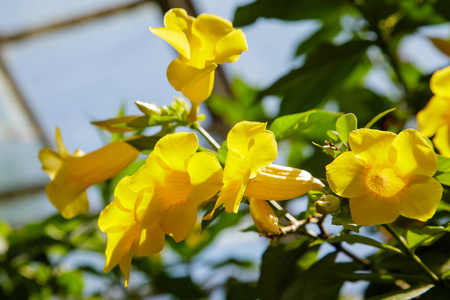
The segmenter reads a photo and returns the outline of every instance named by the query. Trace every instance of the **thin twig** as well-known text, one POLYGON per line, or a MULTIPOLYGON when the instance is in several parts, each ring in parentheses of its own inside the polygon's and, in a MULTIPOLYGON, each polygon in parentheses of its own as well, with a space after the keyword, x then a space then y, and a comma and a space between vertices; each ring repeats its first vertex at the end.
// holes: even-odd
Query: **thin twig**
POLYGON ((216 151, 220 149, 221 147, 215 140, 204 128, 199 125, 198 125, 193 128, 195 129, 207 140, 212 147, 214 147, 216 151))

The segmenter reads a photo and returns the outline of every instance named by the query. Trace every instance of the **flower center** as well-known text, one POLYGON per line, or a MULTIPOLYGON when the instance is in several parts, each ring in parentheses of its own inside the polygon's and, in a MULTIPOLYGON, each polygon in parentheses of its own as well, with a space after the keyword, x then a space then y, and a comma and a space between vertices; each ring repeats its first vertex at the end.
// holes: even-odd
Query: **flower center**
POLYGON ((393 170, 389 168, 384 169, 372 169, 368 174, 366 179, 366 183, 370 190, 383 197, 390 197, 396 195, 405 185, 402 179, 401 180, 393 170))

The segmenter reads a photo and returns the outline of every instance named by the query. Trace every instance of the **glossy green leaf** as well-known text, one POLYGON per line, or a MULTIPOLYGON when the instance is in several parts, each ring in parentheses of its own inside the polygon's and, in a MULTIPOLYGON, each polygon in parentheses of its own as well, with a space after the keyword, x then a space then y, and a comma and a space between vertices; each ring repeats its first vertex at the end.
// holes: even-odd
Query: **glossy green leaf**
POLYGON ((280 117, 274 120, 274 122, 269 126, 269 130, 273 131, 278 141, 283 140, 293 135, 297 136, 310 137, 315 136, 315 139, 322 137, 326 138, 326 134, 327 130, 333 129, 335 121, 341 113, 335 113, 319 110, 312 110, 306 112, 290 115, 280 117))
POLYGON ((445 227, 435 226, 426 226, 422 227, 413 227, 408 230, 406 236, 408 244, 411 249, 414 249, 422 245, 430 245, 446 233, 450 232, 450 226, 445 227))
POLYGON ((357 129, 357 120, 356 116, 352 113, 350 113, 342 116, 337 119, 336 124, 336 130, 338 133, 340 138, 343 143, 348 144, 348 134, 352 131, 357 129))
POLYGON ((153 150, 156 144, 161 138, 161 136, 150 136, 146 137, 142 137, 126 140, 126 142, 140 151, 147 150, 153 150))
POLYGON ((440 155, 438 155, 438 164, 437 171, 434 176, 440 183, 445 185, 450 186, 450 158, 444 157, 440 155))

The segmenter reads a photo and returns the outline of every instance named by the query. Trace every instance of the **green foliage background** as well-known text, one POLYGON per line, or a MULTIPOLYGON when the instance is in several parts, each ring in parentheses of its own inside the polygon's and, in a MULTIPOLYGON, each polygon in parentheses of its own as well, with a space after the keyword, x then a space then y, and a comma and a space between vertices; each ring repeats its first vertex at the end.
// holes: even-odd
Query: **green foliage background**
MULTIPOLYGON (((436 214, 426 226, 401 217, 394 226, 406 241, 409 252, 416 254, 442 279, 438 284, 432 282, 411 259, 397 242, 386 239, 386 243, 375 241, 369 236, 358 235, 359 227, 351 225, 348 213, 343 209, 333 216, 333 223, 343 229, 340 234, 330 235, 323 233, 316 237, 307 235, 307 227, 300 227, 296 233, 272 240, 264 254, 260 266, 254 266, 251 262, 229 259, 213 266, 218 272, 231 267, 243 272, 247 270, 260 271, 259 281, 247 281, 230 276, 222 285, 211 287, 190 278, 190 266, 224 229, 237 225, 248 212, 244 208, 237 214, 219 214, 215 222, 205 224, 201 238, 194 243, 166 241, 177 258, 178 264, 187 268, 186 277, 177 277, 169 270, 174 266, 158 257, 133 259, 133 271, 142 277, 139 283, 124 289, 122 276, 117 268, 107 274, 89 264, 75 269, 66 268, 64 263, 74 251, 93 257, 104 257, 105 238, 97 228, 97 216, 80 216, 69 221, 57 215, 41 222, 14 229, 5 224, 0 224, 0 299, 11 299, 58 299, 149 299, 156 295, 165 295, 170 299, 207 299, 213 290, 221 289, 228 299, 338 299, 344 282, 366 281, 370 284, 363 293, 366 299, 409 299, 421 295, 420 299, 449 299, 450 249, 449 219, 450 203, 448 186, 444 186, 444 196, 436 214), (336 257, 346 244, 364 244, 379 250, 374 255, 349 262, 336 261, 336 257), (90 295, 83 293, 84 283, 93 276, 100 279, 109 289, 90 295), (333 245, 335 250, 323 257, 318 256, 319 248, 326 243, 333 245)), ((417 33, 422 26, 442 24, 450 21, 449 1, 445 0, 354 0, 258 0, 236 10, 233 25, 244 29, 261 18, 274 18, 288 21, 317 20, 322 24, 318 30, 298 45, 295 55, 305 59, 300 67, 293 69, 261 91, 250 86, 236 78, 231 84, 232 98, 214 95, 206 102, 213 115, 224 119, 229 127, 241 120, 268 121, 278 141, 287 141, 288 165, 305 169, 318 178, 325 178, 325 165, 331 162, 335 153, 323 141, 346 142, 346 134, 356 126, 363 127, 379 114, 373 127, 398 132, 427 102, 431 96, 429 85, 430 74, 422 74, 415 66, 403 61, 398 55, 398 46, 404 38, 417 33), (385 70, 401 97, 391 98, 378 94, 365 86, 364 79, 369 71, 379 67, 385 70), (267 96, 277 96, 281 100, 278 116, 268 118, 262 100, 267 96), (331 104, 338 108, 339 113, 323 111, 331 104), (382 114, 395 106, 396 111, 382 114), (354 113, 340 118, 345 113, 354 113)), ((450 160, 439 156, 439 168, 435 177, 443 184, 450 185, 450 160)), ((106 205, 110 200, 112 191, 119 178, 139 167, 138 163, 101 186, 106 205)), ((148 116, 128 124, 135 128, 149 126, 151 120, 167 124, 173 120, 155 120, 148 116)), ((135 142, 143 149, 151 149, 157 140, 157 136, 135 142)), ((308 210, 295 217, 299 220, 305 220, 315 212, 310 198, 308 210)), ((448 51, 450 43, 434 41, 436 46, 444 52, 448 51)), ((222 160, 227 153, 224 149, 220 155, 222 160)))

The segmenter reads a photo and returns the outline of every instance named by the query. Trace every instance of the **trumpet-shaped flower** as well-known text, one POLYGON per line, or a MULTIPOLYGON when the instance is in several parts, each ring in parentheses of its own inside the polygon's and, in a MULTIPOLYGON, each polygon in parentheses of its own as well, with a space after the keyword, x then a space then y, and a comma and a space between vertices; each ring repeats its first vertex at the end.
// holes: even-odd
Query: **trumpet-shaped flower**
POLYGON ((226 212, 237 212, 238 208, 243 196, 247 196, 254 199, 275 200, 285 200, 295 198, 306 193, 311 190, 319 190, 323 188, 323 184, 318 180, 313 177, 307 172, 303 170, 271 164, 276 158, 277 154, 277 145, 274 135, 271 131, 266 130, 266 123, 250 122, 245 121, 237 124, 230 130, 227 138, 228 152, 224 172, 224 184, 214 209, 206 218, 211 218, 216 208, 224 204, 226 212))
POLYGON ((450 157, 450 66, 443 69, 436 71, 431 78, 430 85, 432 91, 435 95, 430 100, 426 107, 417 114, 418 128, 419 132, 429 137, 435 135, 433 142, 436 147, 443 156, 450 157))
POLYGON ((114 192, 114 200, 102 213, 99 219, 99 226, 102 231, 107 233, 108 237, 106 256, 105 273, 118 264, 127 280, 129 272, 132 254, 143 255, 155 254, 163 249, 164 235, 169 235, 177 242, 184 240, 195 224, 197 217, 197 207, 215 195, 222 186, 222 168, 216 158, 210 153, 196 153, 199 145, 196 135, 192 133, 176 133, 165 136, 155 145, 155 149, 149 156, 145 164, 133 176, 122 179, 114 192))
POLYGON ((158 253, 163 249, 165 234, 161 227, 157 223, 148 228, 143 228, 136 222, 133 208, 137 199, 143 197, 129 187, 129 182, 131 177, 127 176, 122 179, 116 187, 114 194, 115 198, 101 213, 99 217, 98 224, 101 231, 107 233, 107 244, 105 254, 106 258, 104 272, 109 272, 112 268, 118 264, 125 278, 125 286, 128 285, 131 263, 133 253, 139 256, 147 256, 158 253))
POLYGON ((443 188, 439 182, 432 177, 437 168, 437 157, 432 148, 417 131, 410 129, 405 130, 398 134, 369 129, 360 129, 349 133, 349 145, 352 150, 342 154, 326 167, 327 179, 331 189, 339 196, 350 198, 350 208, 353 220, 356 224, 365 225, 383 224, 392 222, 400 215, 422 221, 426 221, 434 215, 442 195, 443 188))
POLYGON ((185 10, 177 8, 168 11, 164 17, 164 27, 160 28, 150 28, 150 31, 163 39, 176 49, 179 54, 179 58, 174 59, 169 66, 167 70, 167 76, 170 83, 177 91, 181 91, 190 101, 192 104, 190 119, 195 121, 198 105, 202 102, 206 100, 211 94, 214 82, 214 76, 215 70, 219 64, 226 62, 231 63, 236 61, 242 52, 248 50, 244 33, 239 29, 234 29, 231 22, 227 20, 211 14, 202 14, 195 18, 188 16, 185 10))
POLYGON ((114 176, 134 161, 139 156, 139 151, 128 144, 120 141, 114 142, 86 155, 81 150, 76 150, 74 155, 70 155, 63 143, 59 129, 56 128, 55 138, 58 152, 48 148, 43 148, 39 153, 39 158, 42 164, 42 169, 47 173, 51 180, 46 189, 46 193, 50 201, 65 218, 71 218, 88 210, 89 206, 89 202, 85 191, 90 186, 104 181, 114 176))

